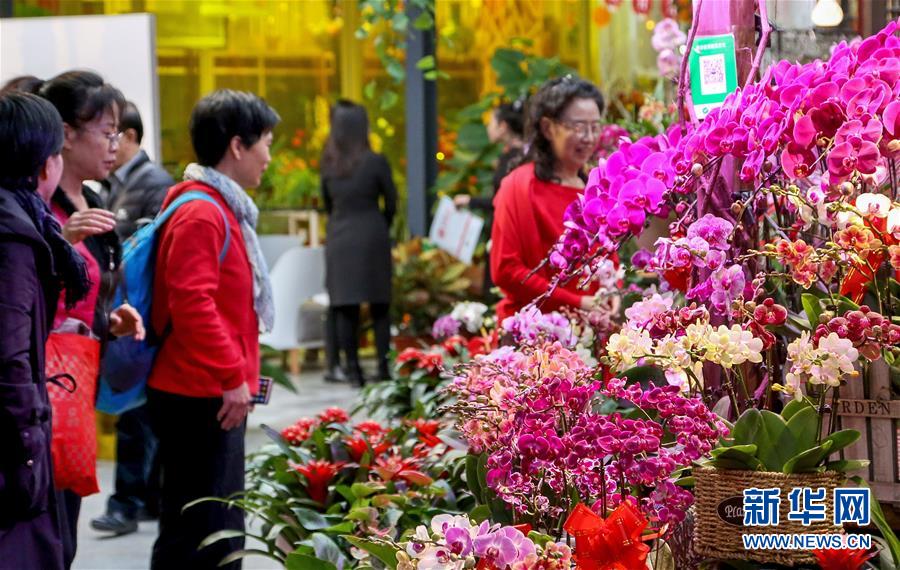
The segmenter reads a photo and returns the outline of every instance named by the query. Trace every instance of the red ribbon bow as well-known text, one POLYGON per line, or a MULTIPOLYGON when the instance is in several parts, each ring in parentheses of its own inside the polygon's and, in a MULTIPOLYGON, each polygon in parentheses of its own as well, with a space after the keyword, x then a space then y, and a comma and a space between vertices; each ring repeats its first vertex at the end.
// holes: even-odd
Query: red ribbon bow
POLYGON ((618 507, 605 519, 580 502, 574 509, 564 524, 564 529, 576 538, 575 558, 578 570, 645 570, 646 560, 650 548, 642 542, 642 533, 648 524, 647 520, 632 504, 625 502, 618 507))

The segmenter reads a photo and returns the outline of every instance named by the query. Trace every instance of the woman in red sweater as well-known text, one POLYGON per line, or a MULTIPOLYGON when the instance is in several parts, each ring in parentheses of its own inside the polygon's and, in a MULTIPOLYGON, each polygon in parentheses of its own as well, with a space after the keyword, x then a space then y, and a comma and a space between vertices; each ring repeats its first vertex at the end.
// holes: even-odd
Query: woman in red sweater
MULTIPOLYGON (((529 276, 547 255, 564 230, 563 217, 567 208, 584 189, 590 160, 595 156, 601 128, 601 114, 605 105, 598 88, 586 81, 566 76, 548 81, 532 98, 529 104, 526 133, 529 147, 525 163, 508 174, 502 183, 494 201, 495 215, 492 232, 491 273, 505 296, 496 307, 499 320, 510 316, 548 290, 552 273, 547 267, 529 276)), ((556 288, 541 306, 541 310, 555 310, 565 306, 588 310, 594 305, 594 288, 580 291, 573 279, 567 285, 556 288)))
MULTIPOLYGON (((268 272, 255 232, 259 212, 244 188, 256 187, 270 160, 271 131, 280 120, 276 112, 260 98, 250 93, 221 90, 204 97, 193 110, 190 122, 191 139, 199 162, 188 165, 184 174, 185 182, 170 189, 163 208, 186 191, 200 191, 211 197, 216 204, 198 200, 181 205, 164 226, 159 237, 151 318, 153 329, 164 337, 147 385, 150 418, 159 440, 159 458, 162 478, 159 535, 153 547, 150 569, 213 569, 228 554, 244 547, 242 538, 230 538, 198 550, 200 542, 215 531, 244 529, 242 510, 209 501, 183 510, 184 505, 202 497, 229 497, 244 490, 244 438, 251 397, 259 388, 259 330, 270 330, 275 317, 268 272)), ((224 566, 233 570, 241 568, 239 561, 224 566)))

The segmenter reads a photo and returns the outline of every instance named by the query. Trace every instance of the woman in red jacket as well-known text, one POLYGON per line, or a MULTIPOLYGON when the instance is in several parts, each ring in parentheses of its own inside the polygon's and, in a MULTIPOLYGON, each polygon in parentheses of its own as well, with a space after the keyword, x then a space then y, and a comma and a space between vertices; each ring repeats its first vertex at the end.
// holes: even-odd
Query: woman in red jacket
MULTIPOLYGON (((158 437, 162 483, 159 534, 152 553, 151 569, 213 569, 229 553, 242 548, 243 539, 231 538, 198 550, 201 541, 215 531, 244 529, 242 510, 207 501, 182 511, 185 504, 203 497, 228 497, 244 490, 244 438, 251 397, 259 388, 259 330, 270 330, 275 314, 268 273, 255 230, 259 212, 244 188, 256 187, 269 162, 273 128, 280 120, 274 109, 251 93, 219 90, 202 99, 193 110, 190 122, 191 139, 199 163, 189 164, 184 173, 185 182, 170 189, 163 208, 187 191, 200 191, 212 197, 216 204, 198 200, 181 205, 164 226, 159 237, 151 318, 153 329, 164 337, 148 383, 148 402, 151 421, 158 437)), ((225 566, 240 569, 240 561, 225 566)))
MULTIPOLYGON (((491 273, 505 297, 497 304, 497 315, 502 321, 548 290, 552 273, 546 268, 529 276, 547 255, 564 230, 563 217, 566 209, 584 189, 590 160, 595 156, 600 133, 604 102, 599 90, 590 82, 566 76, 548 81, 529 101, 526 133, 529 147, 524 164, 508 174, 502 183, 494 203, 495 213, 492 232, 491 273)), ((565 306, 588 310, 594 305, 593 289, 579 290, 573 279, 567 285, 556 288, 541 306, 541 310, 555 310, 565 306)))

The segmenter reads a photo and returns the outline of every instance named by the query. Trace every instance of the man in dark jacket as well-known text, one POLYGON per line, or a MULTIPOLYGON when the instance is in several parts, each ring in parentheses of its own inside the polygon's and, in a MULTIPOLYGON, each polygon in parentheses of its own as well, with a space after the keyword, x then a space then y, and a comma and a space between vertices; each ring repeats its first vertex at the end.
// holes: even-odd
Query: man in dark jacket
POLYGON ((174 180, 163 168, 151 161, 145 151, 141 149, 143 126, 141 117, 134 103, 127 102, 120 119, 120 130, 122 134, 117 153, 115 170, 103 185, 108 188, 107 209, 116 215, 117 225, 116 232, 123 241, 156 216, 169 188, 174 184, 174 180))
MULTIPOLYGON (((137 531, 139 520, 150 520, 157 517, 159 508, 157 442, 149 423, 146 407, 142 406, 121 415, 117 423, 117 456, 115 493, 109 497, 106 514, 92 520, 91 525, 95 530, 122 535, 137 531)), ((143 127, 139 112, 132 102, 127 102, 120 119, 121 138, 117 152, 116 169, 103 184, 110 190, 106 205, 117 217, 116 233, 123 241, 156 216, 170 186, 174 184, 172 177, 162 168, 151 161, 141 147, 143 127)))

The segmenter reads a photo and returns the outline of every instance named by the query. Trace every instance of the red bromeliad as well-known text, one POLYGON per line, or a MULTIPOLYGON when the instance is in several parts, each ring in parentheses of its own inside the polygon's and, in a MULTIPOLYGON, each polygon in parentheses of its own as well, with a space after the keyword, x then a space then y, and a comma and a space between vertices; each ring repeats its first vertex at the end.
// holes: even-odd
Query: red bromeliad
POLYGON ((378 475, 385 482, 398 480, 402 480, 408 483, 416 485, 429 485, 433 480, 425 474, 419 471, 420 465, 417 459, 413 458, 405 458, 397 454, 393 454, 389 456, 377 458, 373 467, 372 471, 378 475))
POLYGON ((844 549, 835 550, 833 549, 821 549, 812 551, 816 558, 819 565, 822 570, 859 570, 867 560, 873 557, 876 553, 861 549, 856 550, 844 549))
POLYGON ((328 495, 328 487, 331 482, 345 464, 344 462, 330 462, 323 460, 315 460, 303 465, 295 465, 294 469, 306 479, 307 483, 306 489, 309 497, 320 504, 325 505, 328 495))

